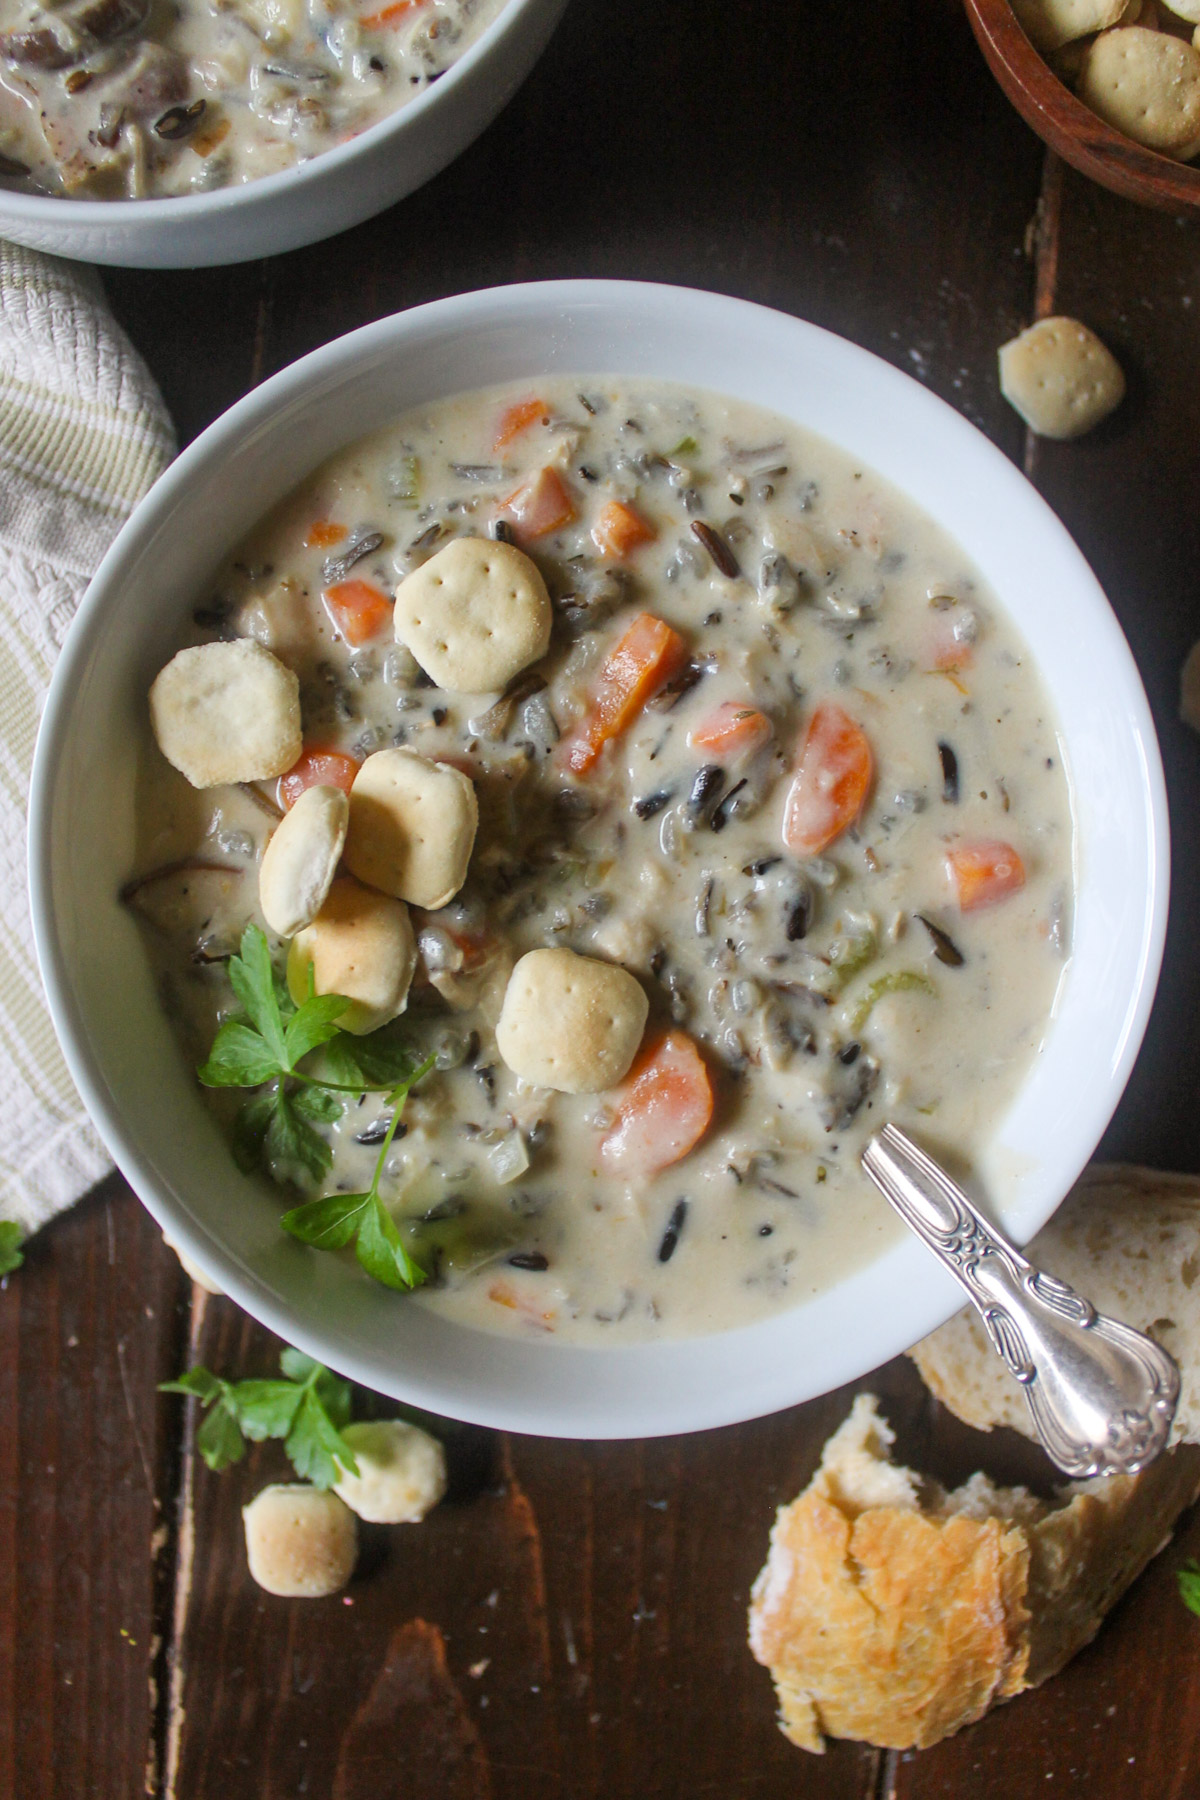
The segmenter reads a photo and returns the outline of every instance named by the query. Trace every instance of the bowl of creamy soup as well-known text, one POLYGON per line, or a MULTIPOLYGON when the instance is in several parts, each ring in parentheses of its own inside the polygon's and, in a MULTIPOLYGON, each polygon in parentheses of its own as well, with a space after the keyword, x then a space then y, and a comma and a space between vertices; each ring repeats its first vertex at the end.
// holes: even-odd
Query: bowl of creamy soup
POLYGON ((6 9, 0 36, 0 232, 22 244, 95 262, 156 267, 220 264, 275 254, 318 240, 372 216, 436 174, 485 128, 531 69, 565 6, 565 0, 223 0, 85 0, 65 5, 23 0, 6 9))
POLYGON ((645 1435, 729 1423, 823 1392, 904 1348, 955 1310, 957 1291, 875 1197, 858 1164, 869 1133, 893 1119, 957 1172, 1022 1240, 1048 1218, 1095 1147, 1127 1079, 1154 993, 1165 921, 1168 847, 1161 771, 1145 699, 1124 638, 1081 556, 1031 487, 980 434, 906 376, 814 326, 719 296, 634 284, 572 281, 465 295, 380 322, 311 355, 241 402, 181 456, 125 528, 89 591, 55 677, 35 765, 30 869, 40 952, 55 1021, 76 1079, 122 1169, 172 1238, 247 1309, 289 1339, 372 1387, 452 1416, 565 1436, 645 1435))

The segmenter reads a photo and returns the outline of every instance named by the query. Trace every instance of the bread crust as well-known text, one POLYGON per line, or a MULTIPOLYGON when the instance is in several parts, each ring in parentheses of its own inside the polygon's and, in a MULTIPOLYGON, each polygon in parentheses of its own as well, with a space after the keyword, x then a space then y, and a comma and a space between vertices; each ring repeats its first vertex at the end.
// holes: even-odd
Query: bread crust
MULTIPOLYGON (((1098 1165, 1087 1168, 1061 1207, 1029 1246, 1031 1258, 1084 1294, 1099 1309, 1151 1334, 1173 1355, 1181 1370, 1182 1386, 1171 1442, 1200 1442, 1200 1177, 1167 1173, 1130 1165, 1098 1165)), ((1032 1439, 1036 1436, 1025 1398, 995 1354, 974 1311, 968 1307, 909 1351, 927 1386, 958 1418, 982 1431, 1006 1425, 1032 1439)))
POLYGON ((1070 1485, 1055 1503, 1042 1502, 1022 1489, 999 1489, 978 1475, 953 1495, 889 1463, 891 1435, 871 1395, 859 1395, 847 1421, 825 1446, 822 1463, 807 1490, 777 1514, 768 1559, 754 1587, 750 1616, 750 1647, 776 1681, 782 1731, 799 1747, 820 1752, 825 1734, 897 1749, 928 1747, 1057 1671, 1094 1636, 1106 1612, 1166 1540, 1178 1515, 1200 1491, 1200 1450, 1168 1452, 1141 1475, 1070 1485), (905 1479, 889 1504, 875 1504, 884 1490, 870 1460, 905 1479))

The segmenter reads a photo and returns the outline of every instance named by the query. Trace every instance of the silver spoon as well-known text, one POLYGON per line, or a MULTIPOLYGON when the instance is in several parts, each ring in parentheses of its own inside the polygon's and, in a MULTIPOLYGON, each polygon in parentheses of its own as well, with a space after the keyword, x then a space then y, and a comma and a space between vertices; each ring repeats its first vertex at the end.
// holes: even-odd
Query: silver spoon
POLYGON ((1179 1397, 1181 1377, 1173 1358, 1151 1338, 1099 1312, 1068 1285, 1036 1268, 990 1224, 942 1169, 890 1122, 870 1138, 861 1156, 864 1169, 898 1213, 957 1279, 980 1314, 991 1342, 1025 1392, 1039 1440, 1056 1465, 1073 1478, 1135 1473, 1166 1446, 1179 1397))

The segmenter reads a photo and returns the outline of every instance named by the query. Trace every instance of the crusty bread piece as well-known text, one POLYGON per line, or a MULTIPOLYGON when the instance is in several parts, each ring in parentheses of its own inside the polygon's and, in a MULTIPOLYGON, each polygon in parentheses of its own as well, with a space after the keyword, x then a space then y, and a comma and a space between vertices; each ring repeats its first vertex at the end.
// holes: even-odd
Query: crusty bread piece
POLYGON ((1165 1454, 1138 1476, 1072 1484, 1051 1504, 1023 1489, 999 1489, 980 1473, 952 1494, 889 1461, 893 1436, 871 1395, 863 1393, 824 1450, 821 1465, 805 1493, 777 1513, 768 1559, 754 1586, 750 1616, 750 1647, 775 1680, 784 1734, 800 1747, 819 1753, 825 1733, 891 1748, 927 1747, 979 1718, 995 1704, 1047 1679, 1094 1636, 1105 1613, 1167 1539, 1175 1520, 1200 1490, 1200 1451, 1185 1448, 1165 1454))
MULTIPOLYGON (((1062 1206, 1030 1244, 1031 1259, 1073 1286, 1102 1311, 1154 1336, 1178 1362, 1183 1383, 1171 1441, 1200 1442, 1200 1178, 1122 1165, 1088 1167, 1062 1206)), ((1023 1393, 994 1352, 973 1309, 966 1309, 909 1351, 929 1389, 957 1416, 979 1430, 1008 1425, 1033 1439, 1036 1435, 1023 1393)))

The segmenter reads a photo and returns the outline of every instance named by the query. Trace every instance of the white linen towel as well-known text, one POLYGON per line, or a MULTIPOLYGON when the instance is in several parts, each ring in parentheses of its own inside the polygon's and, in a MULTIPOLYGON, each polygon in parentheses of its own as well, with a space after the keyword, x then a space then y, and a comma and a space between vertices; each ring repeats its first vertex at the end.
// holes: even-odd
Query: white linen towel
POLYGON ((14 1220, 28 1233, 79 1198, 110 1168, 110 1161, 67 1072, 52 1029, 34 956, 26 883, 26 811, 36 730, 53 665, 90 576, 122 523, 174 453, 173 428, 153 379, 111 314, 93 271, 0 241, 0 931, 0 1100, 5 1124, 0 1139, 0 1220, 14 1220))

